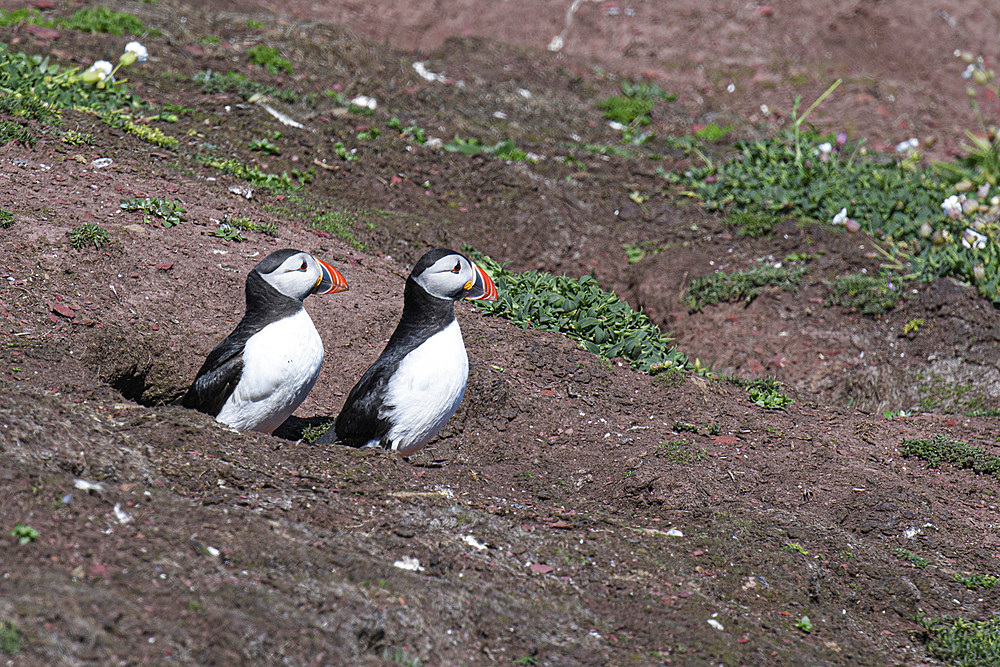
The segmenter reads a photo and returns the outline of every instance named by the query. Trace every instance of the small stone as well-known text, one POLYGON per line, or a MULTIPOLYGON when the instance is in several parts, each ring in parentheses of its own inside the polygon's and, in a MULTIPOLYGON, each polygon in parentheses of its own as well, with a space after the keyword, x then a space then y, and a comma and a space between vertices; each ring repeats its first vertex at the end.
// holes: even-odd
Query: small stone
POLYGON ((50 305, 52 311, 64 317, 71 319, 75 317, 75 313, 72 309, 65 305, 56 303, 50 305))
POLYGON ((529 570, 535 573, 540 574, 545 574, 553 572, 555 568, 546 564, 542 563, 534 563, 529 566, 529 570))
POLYGON ((26 25, 24 31, 40 39, 48 41, 54 41, 60 37, 59 31, 53 28, 35 25, 26 25))

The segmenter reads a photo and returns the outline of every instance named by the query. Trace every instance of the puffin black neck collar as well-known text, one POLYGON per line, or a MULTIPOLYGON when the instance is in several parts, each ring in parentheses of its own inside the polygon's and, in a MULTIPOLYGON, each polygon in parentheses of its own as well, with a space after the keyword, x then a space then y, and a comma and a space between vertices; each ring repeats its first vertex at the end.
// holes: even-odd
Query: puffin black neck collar
POLYGON ((293 297, 290 297, 280 292, 264 279, 255 269, 249 273, 246 283, 246 316, 256 315, 260 316, 266 314, 274 320, 292 314, 303 308, 303 302, 293 297))
POLYGON ((454 300, 436 297, 431 295, 410 276, 406 282, 404 290, 404 302, 402 315, 399 323, 391 339, 401 338, 425 340, 435 333, 442 330, 455 320, 454 307, 454 300))

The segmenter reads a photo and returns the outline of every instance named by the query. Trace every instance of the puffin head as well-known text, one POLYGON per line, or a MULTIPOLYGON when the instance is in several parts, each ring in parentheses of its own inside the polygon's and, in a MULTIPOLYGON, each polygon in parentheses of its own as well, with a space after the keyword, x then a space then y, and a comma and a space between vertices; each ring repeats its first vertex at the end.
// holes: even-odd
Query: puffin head
POLYGON ((410 275, 411 279, 433 297, 454 301, 462 299, 491 301, 497 299, 497 290, 491 278, 480 268, 462 254, 449 249, 439 248, 425 253, 417 262, 410 275))
POLYGON ((348 290, 347 282, 337 269, 305 252, 293 249, 283 249, 270 254, 257 265, 254 270, 265 281, 281 294, 301 301, 311 294, 330 294, 348 290))

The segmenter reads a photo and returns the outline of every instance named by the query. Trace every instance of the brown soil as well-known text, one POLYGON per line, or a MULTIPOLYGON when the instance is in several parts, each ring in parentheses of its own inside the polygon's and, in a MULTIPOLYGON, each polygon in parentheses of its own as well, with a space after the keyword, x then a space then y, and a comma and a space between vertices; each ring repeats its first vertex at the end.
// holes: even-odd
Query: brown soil
MULTIPOLYGON (((930 664, 915 617, 942 612, 983 619, 998 608, 998 592, 965 590, 955 573, 995 574, 1000 553, 996 478, 901 457, 900 441, 946 434, 1000 455, 996 419, 962 416, 973 407, 1000 407, 997 311, 967 286, 943 280, 922 285, 894 311, 878 318, 824 305, 828 280, 849 270, 880 267, 869 238, 786 222, 765 239, 746 239, 667 186, 655 169, 684 169, 688 158, 666 150, 661 161, 573 152, 578 162, 563 164, 571 144, 616 144, 595 105, 627 76, 646 75, 680 98, 659 106, 653 128, 678 135, 705 121, 735 123, 740 137, 764 133, 794 96, 810 101, 838 76, 846 83, 810 120, 881 144, 936 135, 935 154, 945 157, 974 123, 953 49, 981 50, 994 62, 1000 17, 990 3, 943 0, 932 10, 899 1, 771 4, 652 3, 581 3, 558 55, 544 48, 563 28, 567 2, 513 3, 282 3, 284 18, 252 12, 253 3, 214 0, 192 7, 161 0, 104 4, 135 13, 163 34, 145 38, 152 61, 129 69, 129 79, 145 99, 189 108, 165 131, 182 140, 178 151, 155 148, 86 114, 65 112, 61 128, 93 134, 94 145, 63 144, 58 131, 29 124, 39 142, 0 146, 0 205, 16 214, 0 253, 0 478, 4 487, 0 615, 23 633, 17 664, 139 663, 438 664, 930 664), (783 411, 758 409, 736 383, 694 376, 655 378, 597 358, 560 335, 529 330, 459 307, 472 371, 463 406, 433 443, 407 460, 386 452, 312 446, 297 440, 305 425, 326 421, 385 342, 399 314, 403 281, 413 259, 436 245, 472 246, 519 269, 595 276, 675 335, 680 348, 724 377, 777 375, 796 402, 783 411), (321 381, 278 436, 234 433, 203 415, 174 406, 208 352, 241 317, 245 273, 265 254, 283 246, 311 251, 344 271, 352 291, 306 302, 328 348, 321 381), (821 252, 801 289, 689 313, 679 300, 690 279, 759 258, 821 252), (255 81, 317 95, 275 107, 306 125, 290 128, 235 94, 204 94, 191 76, 206 69, 242 72, 255 81), (393 114, 442 138, 510 139, 543 157, 536 165, 443 152, 411 143, 384 127, 393 114), (249 200, 229 190, 247 185, 194 159, 210 152, 274 171, 317 168, 313 181, 293 195, 258 189, 249 200), (188 220, 168 230, 119 209, 120 199, 134 196, 180 199, 188 220), (279 224, 279 238, 252 233, 240 244, 209 234, 227 213, 279 224), (279 47, 296 68, 293 77, 247 67, 244 52, 259 41, 279 47), (323 91, 332 88, 379 99, 374 117, 342 115, 323 91), (110 230, 108 245, 74 250, 66 233, 86 221, 110 230), (341 218, 358 245, 312 228, 323 213, 341 218), (248 142, 278 132, 281 153, 273 158, 248 150, 248 142), (621 244, 642 242, 662 250, 630 265, 621 244), (39 530, 39 539, 23 546, 5 534, 18 522, 39 530), (358 149, 358 162, 343 162, 333 150, 337 141, 358 149), (447 81, 424 81, 411 66, 418 59, 447 81), (900 548, 928 559, 924 569, 896 556, 900 548), (384 130, 374 142, 356 137, 368 125, 384 130), (919 411, 919 415, 888 420, 881 410, 919 411), (795 627, 804 614, 813 622, 809 634, 795 627)), ((0 41, 71 64, 117 55, 126 39, 61 31, 56 40, 16 27, 0 29, 0 41)), ((56 1, 56 16, 95 3, 56 1)))

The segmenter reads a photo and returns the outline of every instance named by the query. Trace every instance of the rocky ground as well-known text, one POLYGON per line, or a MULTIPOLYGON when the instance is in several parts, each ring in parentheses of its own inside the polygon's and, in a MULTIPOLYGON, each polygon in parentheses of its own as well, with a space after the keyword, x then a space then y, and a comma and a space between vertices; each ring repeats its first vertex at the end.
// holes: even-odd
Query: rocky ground
MULTIPOLYGON (((747 240, 656 173, 686 169, 694 158, 666 145, 657 158, 582 148, 621 143, 595 106, 627 77, 646 77, 678 97, 658 105, 652 126, 661 136, 686 134, 708 122, 735 125, 734 136, 756 137, 782 127, 795 94, 811 101, 838 76, 846 83, 810 120, 888 146, 914 135, 945 159, 974 125, 953 49, 995 53, 999 17, 989 3, 840 2, 823 6, 678 3, 580 3, 567 25, 568 2, 513 3, 282 3, 280 18, 261 4, 215 0, 193 6, 162 1, 100 3, 136 15, 161 34, 140 36, 152 57, 127 71, 137 95, 179 112, 176 124, 154 124, 180 141, 176 148, 157 147, 83 113, 66 111, 58 129, 26 124, 38 142, 0 146, 0 206, 14 212, 14 224, 0 231, 0 436, 4 554, 0 567, 0 646, 13 664, 150 663, 427 664, 934 664, 918 616, 947 614, 985 620, 998 610, 998 592, 965 588, 954 577, 998 571, 996 477, 902 456, 903 440, 947 435, 999 455, 1000 422, 969 411, 1000 407, 997 311, 968 286, 946 280, 922 284, 895 310, 879 318, 825 304, 828 280, 849 270, 880 268, 869 237, 786 221, 767 237, 747 240), (465 305, 458 308, 472 367, 464 403, 438 439, 406 461, 391 453, 312 445, 299 440, 305 426, 327 421, 393 331, 411 262, 432 246, 473 247, 516 269, 594 276, 674 335, 679 348, 723 378, 641 374, 620 360, 602 361, 562 335, 524 329, 465 305), (340 268, 352 290, 306 301, 328 350, 319 384, 279 436, 235 433, 176 404, 209 350, 240 320, 246 272, 267 253, 284 246, 307 250, 340 268), (691 278, 794 252, 818 255, 799 293, 768 291, 748 304, 720 304, 692 314, 680 300, 691 278), (489 145, 506 138, 540 158, 528 163, 441 151, 386 126, 392 116, 442 139, 475 137, 489 145), (239 92, 208 91, 192 77, 209 69, 296 93, 267 103, 304 126, 290 127, 239 92), (197 159, 206 155, 232 158, 271 173, 314 170, 310 181, 295 191, 254 187, 197 159), (731 377, 777 376, 794 402, 784 410, 760 409, 731 377), (132 196, 179 200, 186 220, 169 229, 119 205, 132 196), (277 225, 277 238, 250 231, 242 243, 212 235, 226 215, 277 225), (292 75, 247 65, 246 49, 260 43, 278 48, 294 67, 292 75), (102 247, 74 248, 67 232, 90 221, 111 232, 102 247), (335 93, 379 100, 372 116, 346 112, 335 93), (7 533, 20 523, 38 531, 23 545, 7 533), (60 141, 67 129, 93 136, 93 144, 60 141), (259 138, 274 143, 278 156, 249 150, 259 138), (337 144, 357 149, 355 162, 338 155, 337 144), (648 250, 631 263, 623 243, 648 250), (422 78, 413 62, 442 77, 422 78)), ((0 42, 71 66, 118 55, 129 38, 13 25, 0 29, 0 42)), ((62 17, 95 3, 57 0, 49 14, 62 17)))

